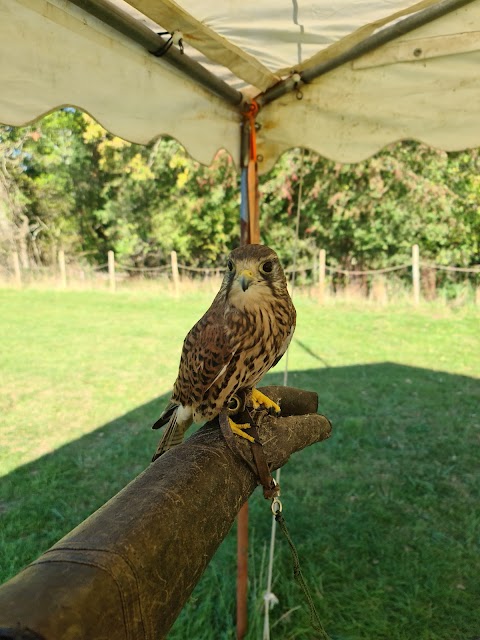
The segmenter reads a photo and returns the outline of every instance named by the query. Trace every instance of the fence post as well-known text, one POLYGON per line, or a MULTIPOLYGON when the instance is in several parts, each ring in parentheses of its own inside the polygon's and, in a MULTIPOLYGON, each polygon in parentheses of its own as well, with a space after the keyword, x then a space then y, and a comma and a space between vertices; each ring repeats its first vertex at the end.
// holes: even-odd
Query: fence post
POLYGON ((319 253, 319 302, 322 303, 324 302, 325 292, 326 267, 326 251, 322 248, 319 253))
POLYGON ((115 270, 115 258, 114 251, 110 250, 108 252, 108 267, 109 283, 110 291, 114 293, 116 289, 115 270))
POLYGON ((418 305, 420 301, 420 267, 419 252, 419 248, 418 244, 412 245, 412 273, 413 295, 413 300, 415 305, 418 305))
POLYGON ((67 284, 66 277, 65 255, 63 250, 64 249, 60 249, 58 253, 58 260, 60 275, 60 279, 61 287, 65 289, 67 284))
POLYGON ((177 255, 176 251, 171 251, 171 260, 172 276, 174 287, 174 293, 177 298, 179 294, 179 273, 178 268, 177 255))
POLYGON ((21 270, 20 265, 19 256, 17 251, 13 251, 12 254, 12 263, 15 276, 15 280, 17 287, 21 287, 22 283, 21 270))

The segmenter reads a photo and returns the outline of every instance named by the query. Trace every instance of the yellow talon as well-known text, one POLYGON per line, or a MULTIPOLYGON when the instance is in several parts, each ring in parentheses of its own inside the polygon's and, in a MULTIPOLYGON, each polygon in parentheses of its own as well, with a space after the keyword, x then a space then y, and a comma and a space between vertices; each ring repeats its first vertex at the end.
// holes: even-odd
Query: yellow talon
POLYGON ((233 433, 250 441, 251 442, 255 442, 254 438, 245 432, 244 429, 250 428, 251 424, 237 424, 229 417, 229 424, 231 429, 233 433))
POLYGON ((262 393, 256 389, 252 389, 252 400, 253 408, 257 409, 262 406, 269 410, 273 409, 275 413, 280 414, 281 410, 279 405, 262 393))

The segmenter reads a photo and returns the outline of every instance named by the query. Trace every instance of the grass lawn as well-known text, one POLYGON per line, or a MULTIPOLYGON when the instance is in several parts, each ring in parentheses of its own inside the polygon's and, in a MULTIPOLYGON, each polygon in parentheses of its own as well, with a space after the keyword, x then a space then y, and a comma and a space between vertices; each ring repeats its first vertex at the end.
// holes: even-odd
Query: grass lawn
MULTIPOLYGON (((289 356, 290 384, 318 391, 321 411, 334 422, 333 438, 294 456, 282 472, 284 514, 323 622, 333 640, 472 640, 480 635, 480 486, 479 475, 480 415, 480 317, 473 307, 453 310, 442 306, 364 307, 333 304, 320 307, 307 298, 297 297, 298 327, 289 356)), ((159 434, 150 430, 174 381, 184 335, 209 304, 213 294, 190 293, 180 300, 149 291, 111 293, 1 290, 0 295, 0 581, 9 578, 107 500, 148 464, 159 434)), ((218 552, 169 635, 169 639, 218 640, 234 638, 236 540, 234 529, 218 552)), ((288 544, 278 536, 273 589, 280 602, 272 611, 272 639, 312 639, 306 605, 293 579, 288 544)), ((250 640, 261 638, 261 612, 271 520, 267 503, 258 491, 250 502, 250 640)), ((281 384, 283 363, 265 381, 281 384)))

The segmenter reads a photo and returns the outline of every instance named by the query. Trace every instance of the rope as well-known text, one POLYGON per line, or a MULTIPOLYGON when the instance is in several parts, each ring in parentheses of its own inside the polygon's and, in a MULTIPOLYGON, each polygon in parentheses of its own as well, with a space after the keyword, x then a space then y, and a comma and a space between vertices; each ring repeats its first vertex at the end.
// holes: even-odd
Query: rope
POLYGON ((258 113, 259 109, 258 103, 253 99, 249 104, 247 109, 242 115, 249 120, 250 130, 250 151, 249 156, 251 161, 257 162, 257 153, 256 130, 256 117, 258 113))
POLYGON ((208 275, 212 273, 214 273, 219 269, 211 268, 204 268, 190 267, 185 265, 179 264, 178 263, 178 268, 181 269, 192 272, 204 273, 208 275))
POLYGON ((457 272, 472 273, 480 273, 480 265, 474 265, 470 268, 462 267, 455 267, 432 264, 421 263, 421 267, 440 270, 445 271, 457 272))
POLYGON ((108 267, 108 263, 106 263, 93 267, 91 267, 91 270, 95 272, 96 271, 100 271, 107 268, 108 267))
POLYGON ((332 273, 336 273, 346 275, 371 275, 390 272, 397 271, 411 267, 411 264, 402 265, 380 269, 358 270, 347 270, 337 269, 332 267, 326 266, 325 269, 332 273))
MULTIPOLYGON (((273 572, 275 541, 277 519, 272 515, 272 520, 267 577, 267 587, 264 596, 264 619, 263 640, 270 640, 270 626, 269 613, 271 608, 278 603, 278 599, 272 591, 273 572)), ((304 172, 304 159, 305 151, 302 147, 299 177, 299 186, 297 204, 297 212, 295 228, 295 236, 293 250, 293 264, 291 268, 292 278, 291 296, 292 300, 294 296, 299 234, 300 218, 302 207, 303 184, 304 172)), ((285 365, 283 381, 283 385, 287 387, 288 381, 288 362, 289 348, 285 355, 285 365)), ((276 472, 275 480, 278 486, 280 483, 281 467, 276 472)))
POLYGON ((275 521, 278 522, 281 529, 285 536, 290 548, 293 560, 294 568, 294 578, 295 580, 302 590, 309 606, 311 624, 314 629, 319 632, 322 639, 325 640, 329 640, 329 638, 323 627, 311 595, 301 570, 298 553, 294 545, 281 512, 277 512, 274 517, 275 521))
MULTIPOLYGON (((326 265, 326 271, 349 276, 373 275, 398 271, 411 268, 411 263, 401 265, 377 269, 357 270, 349 270, 332 267, 326 265)), ((293 265, 284 269, 284 273, 289 274, 293 274, 292 283, 292 298, 295 284, 295 277, 298 270, 296 263, 298 238, 299 220, 298 212, 302 210, 297 208, 302 206, 301 202, 302 198, 301 192, 303 188, 303 174, 300 178, 301 182, 299 188, 299 204, 297 204, 296 233, 293 255, 293 265)), ((422 267, 447 271, 471 273, 480 273, 480 265, 475 265, 470 268, 444 266, 432 264, 422 264, 422 267)), ((195 272, 211 273, 217 270, 213 268, 197 268, 179 264, 177 268, 195 272)), ((301 266, 301 271, 311 271, 316 267, 313 265, 301 266)), ((303 153, 302 160, 301 171, 303 171, 303 153)), ((170 268, 168 265, 161 268, 170 268)))
MULTIPOLYGON (((373 275, 393 272, 411 268, 411 263, 378 269, 354 270, 341 269, 325 265, 326 271, 347 276, 373 275)), ((284 273, 289 274, 293 274, 292 281, 292 299, 295 285, 295 277, 299 269, 304 272, 315 270, 315 265, 309 265, 298 267, 296 263, 297 253, 298 234, 299 216, 297 212, 296 223, 296 234, 293 255, 293 265, 284 269, 284 273)), ((439 271, 480 274, 480 265, 474 265, 471 267, 464 267, 448 266, 425 263, 420 263, 421 267, 439 271)), ((163 265, 156 267, 134 267, 125 265, 116 261, 116 269, 131 272, 162 272, 171 270, 171 264, 163 265)), ((196 267, 188 266, 183 264, 178 264, 178 269, 196 273, 202 273, 206 275, 217 274, 218 268, 196 267)), ((76 268, 88 271, 96 272, 104 270, 108 267, 108 263, 104 263, 96 266, 69 265, 69 268, 74 269, 76 268)), ((55 266, 32 265, 26 271, 42 271, 55 270, 55 266)), ((302 184, 300 184, 299 191, 299 203, 296 207, 301 206, 301 196, 302 184)), ((3 270, 10 271, 9 265, 0 265, 3 270)), ((288 350, 285 358, 286 366, 288 361, 288 350)), ((284 378, 284 386, 287 382, 284 378)))
MULTIPOLYGON (((270 627, 269 612, 279 601, 278 599, 272 591, 274 554, 276 527, 276 521, 273 517, 272 523, 270 541, 267 575, 267 588, 264 594, 264 619, 263 640, 270 640, 270 627)), ((276 474, 276 481, 278 482, 280 478, 279 468, 276 474)))
POLYGON ((132 267, 124 265, 118 262, 115 266, 126 271, 139 272, 160 272, 171 269, 170 265, 165 265, 157 267, 149 267, 151 268, 143 267, 132 267))
MULTIPOLYGON (((288 267, 284 269, 284 273, 295 273, 296 271, 296 267, 295 267, 291 266, 293 267, 288 267)), ((313 264, 312 266, 307 266, 301 267, 299 268, 303 271, 310 271, 314 269, 314 268, 313 264)))

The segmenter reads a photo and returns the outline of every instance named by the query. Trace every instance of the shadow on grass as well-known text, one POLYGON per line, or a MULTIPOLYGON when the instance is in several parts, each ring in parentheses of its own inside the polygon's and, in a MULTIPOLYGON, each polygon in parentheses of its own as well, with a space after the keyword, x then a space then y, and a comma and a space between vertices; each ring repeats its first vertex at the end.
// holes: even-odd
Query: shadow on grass
POLYGON ((33 559, 103 504, 149 465, 159 434, 150 429, 167 401, 167 396, 162 396, 137 408, 85 435, 30 463, 18 468, 0 479, 0 582, 4 581, 33 559))
MULTIPOLYGON (((330 440, 292 457, 282 475, 282 491, 286 517, 324 623, 334 639, 465 640, 479 634, 477 607, 480 591, 478 564, 480 537, 478 450, 480 442, 480 381, 472 378, 388 363, 290 372, 289 384, 319 392, 320 410, 332 420, 335 432, 330 440)), ((112 496, 148 465, 159 435, 149 430, 167 398, 160 398, 138 408, 58 450, 16 470, 0 480, 2 579, 7 579, 112 496)), ((168 638, 212 638, 234 638, 234 537, 230 533, 168 638)), ((276 638, 311 638, 307 613, 291 576, 289 552, 284 540, 278 539, 274 590, 281 603, 272 613, 276 638)), ((264 587, 264 547, 271 531, 267 505, 258 494, 251 500, 251 609, 257 611, 264 587)), ((261 620, 255 613, 248 637, 252 639, 260 636, 261 620)), ((282 375, 274 372, 264 380, 269 384, 281 384, 282 375)))

